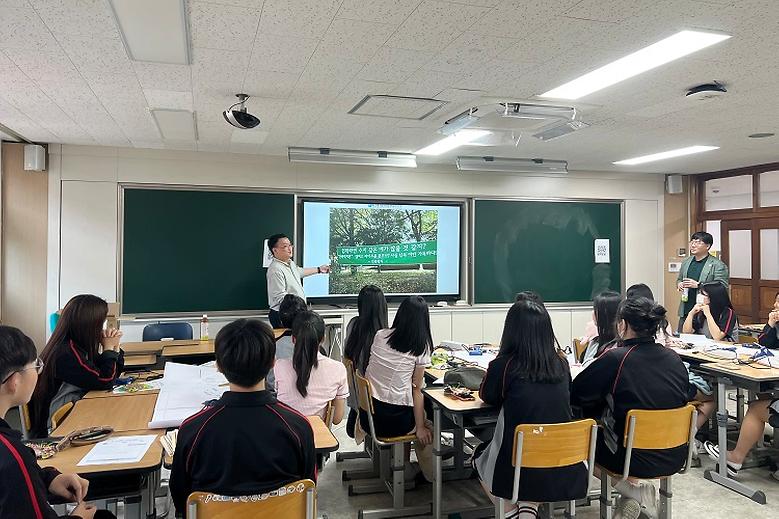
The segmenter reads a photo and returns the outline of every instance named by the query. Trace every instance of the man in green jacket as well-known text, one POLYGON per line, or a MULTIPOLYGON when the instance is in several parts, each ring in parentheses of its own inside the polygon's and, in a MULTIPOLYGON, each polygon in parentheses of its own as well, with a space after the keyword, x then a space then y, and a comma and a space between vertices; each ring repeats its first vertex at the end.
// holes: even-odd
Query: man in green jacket
POLYGON ((714 281, 720 282, 727 288, 729 284, 729 271, 727 266, 720 260, 709 254, 713 241, 712 235, 706 232, 699 231, 694 233, 691 237, 689 245, 690 256, 683 261, 677 280, 677 287, 682 296, 682 300, 679 307, 680 327, 687 315, 695 305, 699 285, 714 281), (687 293, 686 302, 684 296, 685 289, 687 293))

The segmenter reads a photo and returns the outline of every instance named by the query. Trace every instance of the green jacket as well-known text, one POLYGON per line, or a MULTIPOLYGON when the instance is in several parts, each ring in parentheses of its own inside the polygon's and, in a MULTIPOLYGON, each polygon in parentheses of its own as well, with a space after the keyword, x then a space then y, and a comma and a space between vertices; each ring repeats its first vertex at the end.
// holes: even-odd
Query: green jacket
MULTIPOLYGON (((700 277, 699 284, 715 281, 722 283, 726 288, 729 287, 729 270, 725 263, 711 255, 703 267, 700 277)), ((677 279, 677 284, 687 277, 689 267, 694 257, 691 255, 683 261, 677 279)), ((684 317, 683 313, 684 303, 680 301, 678 313, 678 317, 684 317)))

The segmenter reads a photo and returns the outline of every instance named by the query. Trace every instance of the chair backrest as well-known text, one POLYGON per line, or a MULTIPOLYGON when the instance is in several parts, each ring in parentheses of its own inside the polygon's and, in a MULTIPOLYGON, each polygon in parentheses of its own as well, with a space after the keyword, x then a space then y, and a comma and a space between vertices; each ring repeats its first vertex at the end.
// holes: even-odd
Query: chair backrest
POLYGON ((291 483, 275 491, 258 495, 229 497, 203 492, 193 492, 187 499, 186 519, 277 519, 281 517, 285 519, 316 519, 316 487, 313 481, 306 479, 291 483))
POLYGON ((168 322, 164 323, 152 323, 145 326, 142 335, 142 341, 158 341, 164 338, 171 338, 175 340, 189 340, 193 339, 193 330, 191 325, 186 322, 168 322))
POLYGON ((52 414, 51 419, 51 426, 52 430, 57 428, 62 421, 69 413, 74 406, 74 402, 68 402, 59 408, 52 414))
POLYGON ((575 357, 577 361, 580 361, 585 350, 587 345, 579 339, 573 338, 573 342, 575 357))
POLYGON ((29 408, 29 404, 23 404, 18 407, 19 411, 22 430, 24 439, 25 438, 26 440, 29 436, 31 428, 31 420, 29 408))
POLYGON ((370 415, 374 413, 372 398, 372 392, 371 385, 368 379, 353 371, 357 392, 357 400, 359 408, 370 415))
POLYGON ((324 422, 327 425, 328 429, 332 429, 332 425, 334 410, 334 401, 332 400, 327 403, 324 422))
POLYGON ((759 340, 755 337, 751 335, 741 334, 739 334, 738 341, 738 343, 743 344, 750 344, 757 343, 758 341, 759 340))
MULTIPOLYGON (((664 410, 642 410, 636 409, 628 411, 623 441, 626 448, 626 453, 623 477, 629 476, 630 462, 633 449, 654 450, 668 449, 688 445, 688 456, 683 472, 689 466, 692 450, 689 445, 693 442, 695 431, 697 411, 693 405, 689 404, 679 408, 664 410)), ((658 474, 654 477, 670 476, 670 474, 658 474)))
MULTIPOLYGON (((591 419, 584 419, 579 421, 551 424, 522 424, 515 427, 512 460, 512 464, 515 468, 512 501, 517 502, 518 498, 520 477, 522 468, 555 468, 568 466, 587 461, 590 479, 593 473, 597 433, 597 423, 591 419)), ((586 496, 586 487, 581 496, 571 495, 571 500, 586 496)))
POLYGON ((354 366, 353 362, 349 359, 344 357, 342 361, 346 369, 347 377, 347 384, 351 395, 357 395, 357 391, 355 383, 354 374, 354 366))
POLYGON ((49 324, 50 332, 53 333, 59 321, 60 317, 60 316, 59 312, 55 312, 49 315, 49 324))

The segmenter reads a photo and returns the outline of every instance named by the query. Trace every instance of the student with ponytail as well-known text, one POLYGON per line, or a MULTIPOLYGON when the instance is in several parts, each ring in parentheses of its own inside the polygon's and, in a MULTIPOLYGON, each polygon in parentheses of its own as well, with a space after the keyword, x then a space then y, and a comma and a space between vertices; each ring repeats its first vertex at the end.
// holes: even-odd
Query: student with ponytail
MULTIPOLYGON (((597 439, 596 460, 598 465, 614 473, 622 473, 626 451, 622 438, 625 428, 627 412, 632 409, 673 409, 686 405, 688 400, 688 376, 684 364, 676 352, 656 342, 656 333, 666 318, 666 308, 645 297, 624 299, 617 312, 617 330, 619 338, 618 346, 607 351, 587 367, 573 380, 571 392, 572 404, 580 407, 586 416, 601 419, 602 423, 597 439)), ((685 464, 687 445, 667 450, 632 450, 631 473, 635 478, 617 482, 615 487, 623 496, 618 503, 618 512, 624 518, 636 519, 642 512, 649 517, 657 517, 657 490, 651 483, 638 483, 637 478, 650 477, 658 473, 669 474, 677 472, 685 464)))
POLYGON ((332 402, 334 406, 332 424, 339 424, 343 418, 345 409, 345 400, 349 395, 346 372, 344 365, 327 357, 319 351, 325 335, 325 326, 321 317, 313 311, 306 311, 298 314, 292 325, 292 337, 294 348, 292 359, 279 359, 274 368, 277 397, 279 401, 291 407, 306 416, 317 415, 324 419, 328 403, 332 402))

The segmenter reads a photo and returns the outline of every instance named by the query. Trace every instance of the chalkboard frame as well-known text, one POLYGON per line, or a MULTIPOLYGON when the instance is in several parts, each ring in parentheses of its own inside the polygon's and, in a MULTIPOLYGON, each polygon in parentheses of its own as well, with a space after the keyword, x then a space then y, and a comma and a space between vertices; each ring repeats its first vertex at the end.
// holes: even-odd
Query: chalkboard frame
MULTIPOLYGON (((297 218, 298 192, 288 188, 276 188, 256 186, 231 186, 204 184, 175 184, 161 183, 119 182, 117 197, 117 241, 116 288, 117 300, 120 304, 120 318, 131 317, 141 319, 158 319, 163 320, 170 319, 199 318, 203 312, 191 311, 135 313, 129 314, 125 312, 123 305, 124 265, 124 237, 125 193, 130 190, 201 191, 211 193, 215 192, 275 194, 292 196, 292 225, 293 243, 297 242, 298 223, 297 218)), ((230 310, 208 311, 208 316, 219 317, 241 317, 267 315, 267 309, 257 309, 255 310, 230 310)))
MULTIPOLYGON (((504 307, 512 302, 476 303, 475 272, 476 267, 475 254, 476 210, 476 202, 481 201, 533 202, 608 204, 620 204, 620 284, 621 292, 626 289, 626 248, 625 229, 626 203, 625 199, 585 198, 565 198, 559 197, 539 198, 535 197, 475 196, 470 198, 469 203, 468 277, 468 284, 469 304, 487 308, 492 307, 504 307)), ((545 303, 548 308, 563 307, 575 307, 587 308, 592 306, 592 300, 585 301, 557 301, 545 303)))

